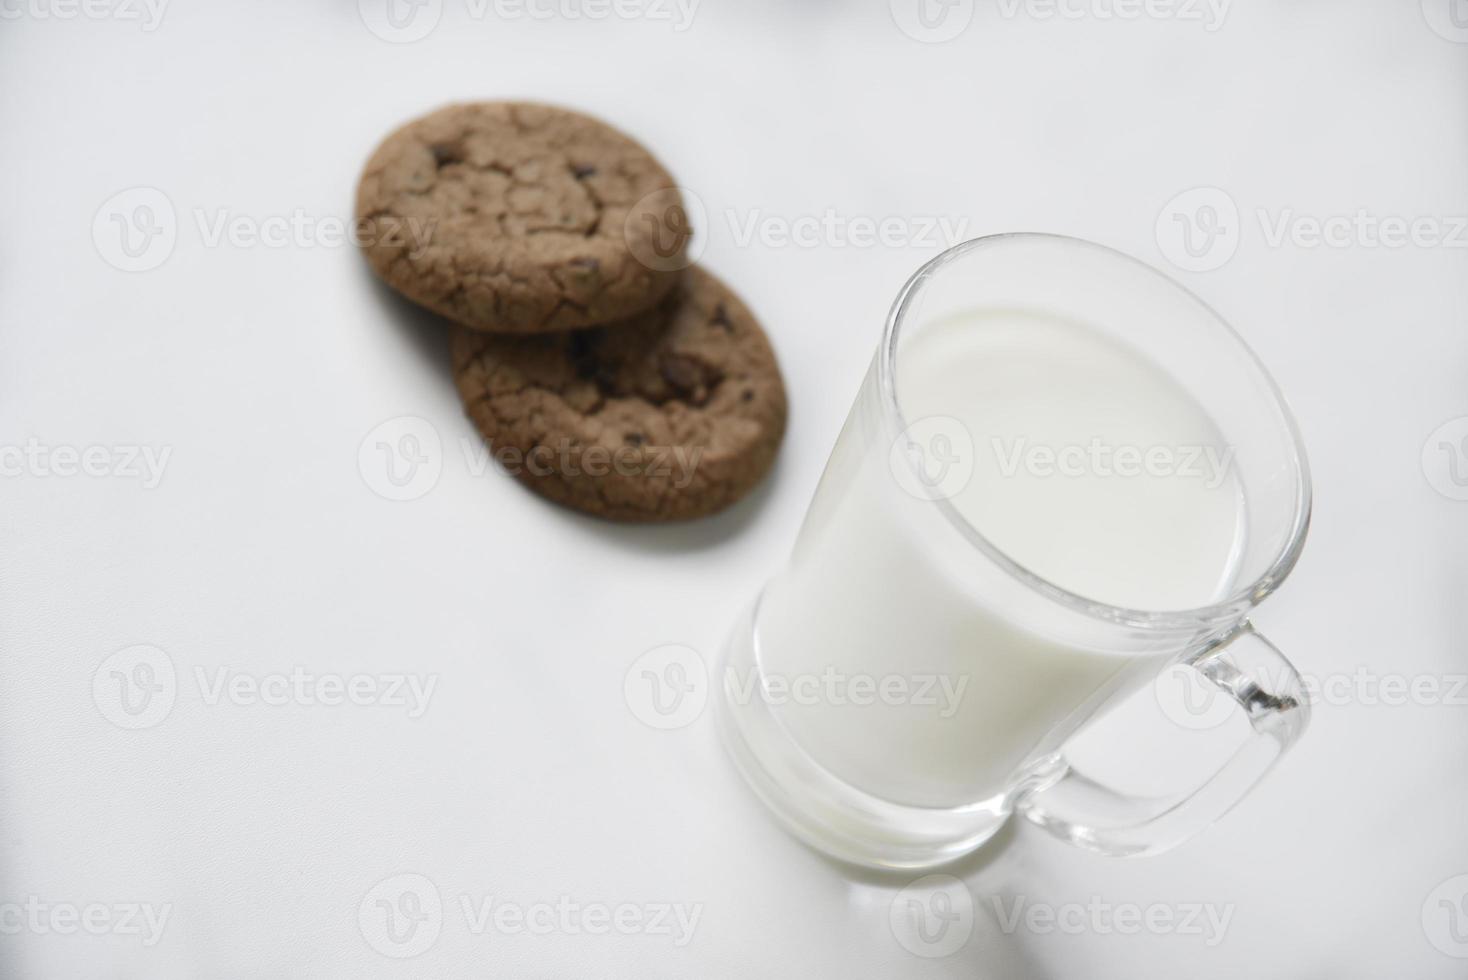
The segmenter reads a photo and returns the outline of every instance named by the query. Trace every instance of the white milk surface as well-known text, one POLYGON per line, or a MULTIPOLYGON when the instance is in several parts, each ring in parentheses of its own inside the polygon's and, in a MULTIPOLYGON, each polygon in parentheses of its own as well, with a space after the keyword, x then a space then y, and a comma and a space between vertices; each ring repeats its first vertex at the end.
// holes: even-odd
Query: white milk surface
MULTIPOLYGON (((780 719, 810 755, 836 775, 873 795, 912 805, 947 807, 977 802, 1002 793, 1013 771, 1047 734, 1130 663, 1129 658, 1057 644, 1015 626, 949 561, 939 561, 899 515, 902 508, 936 506, 908 497, 891 474, 887 446, 854 446, 849 431, 837 451, 851 461, 819 494, 791 564, 767 591, 757 629, 761 668, 791 686, 778 707, 780 719)), ((1218 430, 1188 392, 1147 359, 1084 325, 1028 313, 985 310, 930 324, 898 351, 898 402, 908 422, 939 415, 961 422, 973 447, 972 476, 950 499, 964 519, 1016 562, 1067 590, 1112 604, 1155 610, 1203 606, 1227 593, 1242 545, 1243 497, 1218 430)))
POLYGON ((1228 588, 1242 547, 1243 499, 1229 451, 1214 424, 1185 389, 1145 358, 1081 324, 1053 317, 1005 311, 969 314, 944 320, 919 334, 898 356, 898 403, 908 420, 944 415, 960 421, 973 439, 974 475, 951 500, 963 517, 1001 550, 1038 575, 1090 599, 1138 609, 1165 610, 1207 605, 1228 588))

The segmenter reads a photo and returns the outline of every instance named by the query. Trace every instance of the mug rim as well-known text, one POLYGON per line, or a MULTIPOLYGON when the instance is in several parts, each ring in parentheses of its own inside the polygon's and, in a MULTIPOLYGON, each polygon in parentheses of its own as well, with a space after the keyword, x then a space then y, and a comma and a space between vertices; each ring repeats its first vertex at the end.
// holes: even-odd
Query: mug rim
POLYGON ((951 525, 1007 574, 1035 592, 1083 614, 1109 622, 1153 630, 1213 628, 1234 623, 1279 586, 1297 563, 1308 531, 1312 506, 1312 489, 1307 457, 1298 425, 1275 379, 1253 349, 1212 306, 1171 276, 1147 262, 1116 249, 1078 237, 1042 232, 1006 232, 975 238, 952 246, 922 265, 901 288, 887 316, 877 360, 883 417, 892 428, 890 435, 903 433, 910 426, 898 403, 895 374, 898 341, 910 302, 927 280, 953 261, 981 249, 1028 241, 1046 242, 1090 251, 1141 270, 1159 283, 1198 304, 1238 347, 1265 383, 1289 437, 1297 482, 1294 511, 1284 544, 1261 575, 1217 602, 1180 610, 1152 610, 1120 606, 1093 599, 1054 583, 1014 559, 963 517, 949 499, 941 497, 931 500, 951 525))

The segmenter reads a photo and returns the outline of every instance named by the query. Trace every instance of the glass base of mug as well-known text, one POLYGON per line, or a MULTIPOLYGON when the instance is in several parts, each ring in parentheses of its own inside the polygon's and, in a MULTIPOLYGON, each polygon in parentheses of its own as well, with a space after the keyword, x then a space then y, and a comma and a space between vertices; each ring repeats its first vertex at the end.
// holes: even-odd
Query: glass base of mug
POLYGON ((953 808, 930 808, 899 804, 862 791, 825 770, 796 743, 761 692, 763 679, 755 630, 759 605, 758 599, 739 621, 731 635, 717 679, 719 693, 717 711, 722 738, 738 769, 755 792, 793 834, 812 847, 835 858, 864 867, 907 870, 937 867, 971 853, 998 832, 1012 812, 1017 797, 1058 774, 1043 770, 1007 792, 988 800, 953 808), (756 680, 755 685, 737 683, 742 678, 756 680))

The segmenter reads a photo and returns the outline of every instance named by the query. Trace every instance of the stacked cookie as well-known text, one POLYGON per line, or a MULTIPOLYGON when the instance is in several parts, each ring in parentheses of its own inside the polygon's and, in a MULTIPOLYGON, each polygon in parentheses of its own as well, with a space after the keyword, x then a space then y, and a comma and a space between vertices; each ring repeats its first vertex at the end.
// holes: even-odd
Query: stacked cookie
POLYGON ((452 320, 453 375, 467 411, 499 463, 533 490, 558 503, 618 521, 667 521, 709 515, 737 501, 767 474, 783 436, 788 406, 778 364, 762 328, 737 296, 708 272, 687 264, 687 214, 671 177, 644 147, 602 122, 567 110, 523 102, 454 105, 407 124, 386 138, 365 167, 356 199, 359 237, 373 270, 400 294, 452 320))

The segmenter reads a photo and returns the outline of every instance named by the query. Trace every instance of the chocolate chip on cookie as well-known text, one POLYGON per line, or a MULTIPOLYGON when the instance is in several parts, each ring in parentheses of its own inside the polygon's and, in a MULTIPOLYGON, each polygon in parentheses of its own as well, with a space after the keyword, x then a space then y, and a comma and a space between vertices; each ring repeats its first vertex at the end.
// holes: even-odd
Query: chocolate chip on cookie
POLYGON ((454 375, 468 414, 491 448, 491 455, 535 491, 559 503, 606 518, 627 521, 669 521, 708 515, 736 502, 770 469, 786 426, 787 400, 779 368, 768 340, 752 314, 732 292, 709 273, 691 267, 675 291, 649 312, 609 326, 534 337, 514 337, 456 328, 452 342, 454 375))
POLYGON ((384 140, 366 166, 357 194, 358 232, 371 266, 388 284, 412 300, 473 329, 532 334, 578 328, 632 316, 653 307, 675 285, 688 237, 685 221, 668 227, 683 212, 672 178, 642 146, 604 123, 572 111, 530 103, 492 102, 449 106, 408 124, 384 140), (657 255, 658 262, 639 261, 638 256, 657 255))

